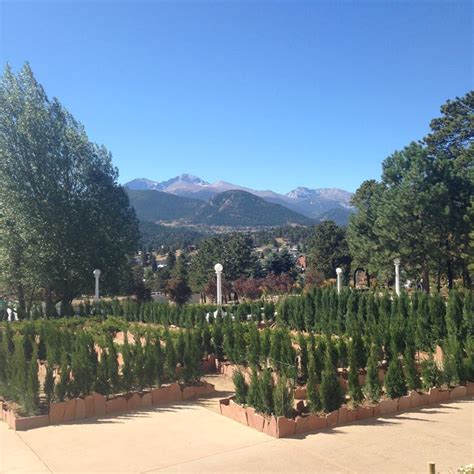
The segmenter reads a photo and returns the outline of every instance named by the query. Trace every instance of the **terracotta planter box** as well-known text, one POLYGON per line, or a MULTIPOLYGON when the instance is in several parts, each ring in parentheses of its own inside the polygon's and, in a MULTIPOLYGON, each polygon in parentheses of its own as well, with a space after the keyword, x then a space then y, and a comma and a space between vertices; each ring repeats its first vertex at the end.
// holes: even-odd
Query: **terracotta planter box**
POLYGON ((152 390, 151 394, 152 396, 152 401, 153 405, 158 405, 163 404, 168 402, 168 391, 169 391, 168 387, 160 387, 152 390))
POLYGON ((173 383, 169 385, 168 398, 168 402, 182 401, 182 391, 180 385, 177 383, 173 383))
POLYGON ((229 417, 230 409, 229 407, 230 403, 230 399, 228 398, 224 399, 219 400, 219 408, 221 415, 223 415, 229 417))
POLYGON ((411 391, 410 390, 409 395, 411 398, 411 408, 415 408, 429 405, 430 403, 430 398, 428 393, 420 393, 416 391, 411 391))
POLYGON ((279 438, 289 436, 295 434, 296 427, 296 423, 295 420, 286 418, 287 417, 277 417, 277 430, 278 436, 279 438))
POLYGON ((137 393, 131 393, 133 394, 129 394, 125 397, 126 403, 126 411, 133 411, 139 409, 141 404, 141 398, 139 394, 137 393))
POLYGON ((152 396, 151 392, 147 392, 142 394, 140 404, 140 408, 151 408, 152 406, 152 396))
POLYGON ((106 398, 102 395, 98 393, 94 393, 93 395, 94 401, 94 408, 95 416, 99 417, 107 415, 106 414, 106 398))
MULTIPOLYGON (((194 387, 194 392, 196 397, 203 396, 207 394, 207 388, 206 384, 202 384, 204 385, 199 385, 194 387)), ((183 394, 183 400, 184 398, 184 392, 183 394)))
POLYGON ((271 415, 271 417, 265 420, 264 429, 263 427, 263 432, 268 435, 277 438, 278 436, 278 432, 277 421, 275 417, 271 415))
POLYGON ((14 412, 12 410, 8 410, 6 416, 6 422, 10 429, 16 430, 16 423, 17 419, 14 412))
POLYGON ((118 397, 106 401, 106 413, 108 414, 120 412, 126 412, 127 410, 127 400, 123 397, 118 397))
POLYGON ((356 421, 357 413, 357 409, 351 409, 347 406, 342 406, 339 410, 338 424, 345 424, 350 423, 356 421))
POLYGON ((295 421, 296 425, 295 432, 297 434, 305 433, 311 431, 310 422, 310 415, 306 415, 308 416, 297 416, 295 421))
POLYGON ((448 402, 450 399, 450 390, 439 390, 438 397, 438 403, 448 402))
POLYGON ((85 417, 87 418, 91 418, 95 416, 94 397, 93 395, 89 395, 84 398, 85 405, 85 417))
POLYGON ((56 402, 58 403, 54 403, 50 404, 49 415, 50 423, 51 425, 63 423, 64 419, 64 415, 66 407, 66 402, 56 402))
POLYGON ((337 425, 338 424, 339 410, 337 410, 332 412, 331 412, 326 415, 327 425, 329 427, 333 427, 337 425))
POLYGON ((411 406, 411 397, 408 395, 407 395, 399 398, 398 403, 398 410, 401 411, 406 411, 410 410, 411 406))
POLYGON ((361 420, 373 417, 373 411, 374 413, 373 407, 359 406, 357 409, 356 420, 361 420))
POLYGON ((210 394, 214 393, 215 389, 215 386, 212 384, 205 382, 206 390, 206 394, 210 394))
POLYGON ((467 395, 470 396, 474 395, 474 382, 467 382, 466 386, 467 390, 467 395))
POLYGON ((248 426, 262 432, 264 429, 266 419, 261 414, 257 413, 255 409, 251 407, 247 407, 246 410, 247 420, 248 426))
POLYGON ((429 399, 429 403, 432 404, 437 404, 439 400, 439 389, 435 387, 431 387, 433 388, 430 388, 428 393, 429 399))
POLYGON ((76 399, 70 399, 65 402, 65 410, 64 415, 63 422, 68 422, 73 421, 75 420, 76 408, 76 399))
POLYGON ((15 422, 15 429, 18 431, 25 431, 31 429, 39 428, 49 426, 50 422, 49 419, 49 415, 41 415, 37 416, 22 418, 17 418, 15 422))
POLYGON ((380 415, 384 415, 393 414, 397 412, 398 410, 398 399, 395 399, 391 400, 381 400, 379 404, 380 410, 380 415))
POLYGON ((307 396, 307 391, 306 387, 296 387, 294 391, 294 399, 297 400, 305 400, 307 396))
POLYGON ((315 431, 328 428, 327 427, 327 420, 325 416, 319 416, 315 414, 311 414, 308 418, 310 418, 308 422, 310 431, 315 431))
POLYGON ((229 407, 229 415, 233 420, 238 422, 244 425, 248 426, 246 410, 240 405, 239 405, 232 400, 230 400, 229 407))
POLYGON ((184 387, 182 391, 182 400, 187 400, 195 397, 196 396, 195 387, 189 386, 191 387, 184 387))
POLYGON ((450 393, 450 400, 460 399, 461 398, 465 398, 467 394, 467 388, 464 386, 460 385, 452 389, 450 393))
POLYGON ((86 418, 86 408, 85 401, 86 400, 80 398, 76 399, 75 412, 75 420, 81 420, 85 418, 86 418))

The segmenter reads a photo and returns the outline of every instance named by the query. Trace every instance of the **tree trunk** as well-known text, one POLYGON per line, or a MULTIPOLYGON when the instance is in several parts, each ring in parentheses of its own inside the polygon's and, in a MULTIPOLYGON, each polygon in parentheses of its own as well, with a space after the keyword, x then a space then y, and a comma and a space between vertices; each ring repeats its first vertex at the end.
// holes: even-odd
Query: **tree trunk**
POLYGON ((472 281, 471 276, 466 264, 464 262, 462 266, 463 280, 464 287, 470 289, 472 288, 472 281))
POLYGON ((26 316, 26 305, 24 289, 22 284, 19 284, 17 288, 18 302, 18 306, 17 311, 18 319, 24 319, 26 316))
POLYGON ((448 258, 447 261, 447 272, 448 288, 451 289, 453 288, 453 263, 452 258, 448 258))
POLYGON ((50 288, 45 288, 45 297, 44 295, 45 301, 45 314, 47 318, 50 318, 55 316, 55 310, 52 297, 52 293, 50 288))
POLYGON ((441 265, 439 262, 438 266, 437 275, 437 292, 440 292, 441 286, 441 265))
POLYGON ((430 287, 429 274, 429 270, 427 265, 426 264, 423 268, 423 283, 422 287, 424 292, 428 294, 430 293, 430 287))

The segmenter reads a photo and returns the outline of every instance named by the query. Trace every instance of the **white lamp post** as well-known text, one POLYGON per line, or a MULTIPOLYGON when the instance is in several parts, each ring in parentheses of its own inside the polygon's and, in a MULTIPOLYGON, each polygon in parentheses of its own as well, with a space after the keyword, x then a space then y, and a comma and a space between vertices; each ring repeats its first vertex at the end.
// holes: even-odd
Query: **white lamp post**
POLYGON ((336 267, 337 281, 337 292, 339 295, 341 290, 342 284, 342 269, 338 267, 337 269, 336 267))
POLYGON ((219 263, 217 263, 214 267, 217 277, 217 302, 218 306, 222 306, 222 276, 223 266, 219 263))
POLYGON ((100 269, 95 269, 93 272, 93 274, 95 278, 95 301, 98 301, 99 299, 99 280, 101 273, 100 269))
POLYGON ((399 275, 400 260, 401 259, 397 258, 395 260, 394 258, 395 272, 395 290, 398 297, 400 294, 400 273, 399 275))

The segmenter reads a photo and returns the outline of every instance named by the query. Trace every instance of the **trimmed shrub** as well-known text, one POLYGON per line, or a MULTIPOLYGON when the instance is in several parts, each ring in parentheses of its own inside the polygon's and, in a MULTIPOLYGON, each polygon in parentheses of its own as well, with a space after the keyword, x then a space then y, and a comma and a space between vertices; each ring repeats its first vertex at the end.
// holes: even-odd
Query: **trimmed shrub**
POLYGON ((236 402, 242 405, 246 404, 248 388, 244 376, 241 371, 235 371, 232 378, 233 380, 235 391, 236 402))
POLYGON ((290 387, 285 376, 282 376, 274 388, 273 393, 273 404, 274 414, 277 416, 284 416, 288 418, 291 418, 293 414, 293 391, 291 385, 290 387))
POLYGON ((320 396, 322 408, 324 411, 329 412, 336 410, 341 406, 344 400, 344 396, 342 388, 338 382, 337 371, 332 362, 329 351, 326 352, 324 371, 322 373, 322 378, 320 388, 320 396))
POLYGON ((402 365, 397 353, 393 349, 393 356, 389 363, 384 382, 385 386, 385 391, 388 397, 392 399, 401 397, 407 394, 407 386, 403 371, 402 365))

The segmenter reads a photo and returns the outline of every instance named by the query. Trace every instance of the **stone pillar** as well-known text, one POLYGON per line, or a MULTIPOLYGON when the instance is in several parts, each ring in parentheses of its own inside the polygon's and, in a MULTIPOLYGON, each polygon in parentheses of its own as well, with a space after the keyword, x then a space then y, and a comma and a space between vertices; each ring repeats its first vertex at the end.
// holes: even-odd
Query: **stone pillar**
POLYGON ((339 295, 341 290, 342 284, 342 269, 338 267, 337 269, 336 267, 337 281, 337 292, 339 295))
POLYGON ((400 294, 400 272, 399 274, 400 267, 400 259, 398 258, 397 257, 394 261, 395 271, 395 291, 398 297, 400 294))
POLYGON ((222 306, 222 276, 223 266, 219 263, 217 263, 214 267, 215 273, 216 271, 217 281, 217 304, 219 307, 222 306))
POLYGON ((99 280, 101 273, 102 272, 98 269, 95 269, 93 272, 95 279, 95 295, 94 300, 97 301, 99 300, 99 280))

